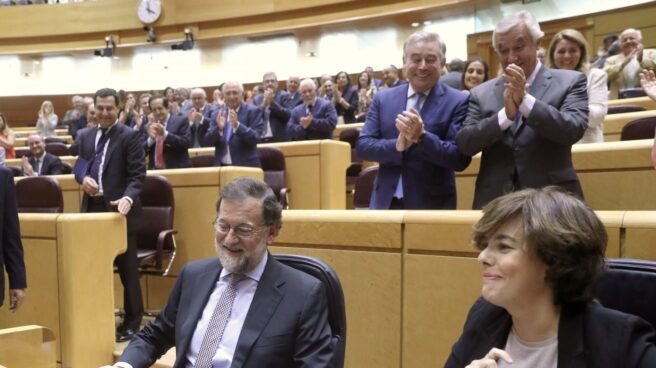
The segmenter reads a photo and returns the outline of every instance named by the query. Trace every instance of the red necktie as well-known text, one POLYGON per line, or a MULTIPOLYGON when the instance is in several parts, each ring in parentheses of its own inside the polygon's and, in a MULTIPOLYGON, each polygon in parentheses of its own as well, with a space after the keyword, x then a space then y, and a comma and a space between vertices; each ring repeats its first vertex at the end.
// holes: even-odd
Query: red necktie
POLYGON ((162 136, 157 136, 156 140, 155 157, 155 164, 156 168, 164 168, 165 165, 164 160, 163 149, 164 151, 164 137, 162 136))

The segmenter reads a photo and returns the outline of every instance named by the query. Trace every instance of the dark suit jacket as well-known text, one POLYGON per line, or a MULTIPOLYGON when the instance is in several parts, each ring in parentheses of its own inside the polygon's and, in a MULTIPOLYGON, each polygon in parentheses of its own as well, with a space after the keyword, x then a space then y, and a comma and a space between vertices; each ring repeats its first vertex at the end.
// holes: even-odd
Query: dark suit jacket
MULTIPOLYGON (((646 322, 638 317, 602 307, 597 302, 583 305, 564 305, 561 310, 558 332, 558 368, 641 368, 656 367, 656 336, 652 327, 646 322)), ((463 368, 472 361, 484 357, 492 347, 504 349, 512 324, 511 316, 502 308, 496 306, 480 298, 470 310, 460 339, 454 345, 451 354, 444 368, 463 368)))
POLYGON ((440 78, 440 82, 442 82, 451 87, 458 90, 462 90, 462 72, 449 72, 441 77, 440 78))
POLYGON ((202 147, 204 137, 211 124, 215 121, 218 111, 218 107, 212 104, 207 103, 202 111, 203 119, 199 122, 194 122, 190 125, 190 129, 191 139, 190 147, 202 147), (196 146, 195 143, 199 144, 196 146))
POLYGON ((346 110, 339 102, 335 104, 335 109, 338 116, 343 116, 345 123, 355 123, 356 121, 355 114, 357 110, 358 106, 359 96, 356 86, 350 85, 348 89, 342 93, 342 97, 349 103, 349 107, 346 110))
POLYGON ((235 166, 262 167, 257 152, 257 145, 263 132, 264 126, 261 109, 252 105, 242 102, 237 113, 238 120, 240 124, 237 131, 232 131, 228 138, 229 142, 226 142, 226 132, 230 123, 226 120, 226 126, 224 129, 224 133, 220 133, 216 123, 211 124, 205 136, 204 141, 206 145, 215 147, 215 155, 214 166, 220 166, 222 158, 227 146, 229 146, 232 163, 235 166))
POLYGON ((420 112, 426 132, 425 137, 401 154, 396 151, 395 145, 399 132, 395 125, 396 116, 406 110, 408 84, 379 92, 375 95, 356 146, 358 155, 365 160, 379 162, 380 166, 371 199, 370 208, 379 209, 389 209, 400 175, 402 175, 405 207, 409 209, 456 209, 456 193, 454 171, 464 170, 470 162, 470 158, 460 153, 454 142, 455 137, 466 114, 468 96, 438 82, 431 90, 420 112))
MULTIPOLYGON (((188 154, 188 150, 191 144, 191 133, 188 120, 185 116, 181 116, 170 114, 168 122, 166 124, 166 130, 168 133, 164 141, 164 149, 163 151, 165 168, 183 168, 192 167, 191 162, 188 154)), ((155 151, 156 145, 153 139, 152 144, 146 143, 149 160, 148 169, 155 169, 155 151)))
POLYGON ((0 306, 2 306, 4 298, 5 286, 4 276, 6 271, 9 278, 9 289, 23 289, 27 287, 26 282, 26 273, 23 256, 23 249, 20 234, 20 229, 17 211, 16 195, 13 175, 10 169, 0 166, 0 306))
MULTIPOLYGON (((63 173, 63 167, 61 159, 57 156, 46 152, 41 165, 40 175, 59 175, 63 173)), ((30 165, 34 165, 35 158, 31 156, 28 159, 30 165)))
MULTIPOLYGON (((302 272, 281 264, 270 255, 246 317, 233 357, 231 368, 329 367, 332 358, 331 333, 327 318, 326 296, 321 282, 302 272)), ((184 267, 177 279, 166 306, 154 321, 149 323, 134 338, 118 360, 129 363, 135 368, 148 367, 174 344, 177 356, 174 367, 184 367, 186 355, 195 329, 209 298, 215 287, 222 268, 217 258, 192 262, 184 267)))
POLYGON ((312 121, 306 130, 300 123, 300 119, 307 116, 307 108, 305 104, 298 105, 292 111, 291 117, 288 124, 288 131, 293 140, 332 139, 332 134, 337 122, 337 117, 335 109, 331 102, 317 97, 312 107, 312 121))
MULTIPOLYGON (((141 213, 140 195, 146 175, 143 146, 138 132, 125 125, 118 123, 108 132, 109 138, 103 168, 102 179, 104 199, 107 211, 117 212, 117 207, 109 204, 109 202, 127 196, 132 199, 133 205, 127 216, 128 232, 133 232, 142 224, 141 213)), ((92 160, 95 155, 95 141, 98 127, 80 130, 78 136, 79 156, 88 161, 92 160)), ((85 192, 82 200, 81 212, 87 212, 88 196, 85 192)))
MULTIPOLYGON (((292 108, 290 100, 290 95, 284 91, 277 91, 269 107, 270 112, 269 121, 273 135, 272 142, 282 142, 290 140, 287 130, 287 123, 290 117, 292 108)), ((263 95, 259 95, 254 98, 253 103, 258 109, 261 105, 264 97, 263 95)), ((266 133, 266 125, 263 125, 262 134, 266 133)), ((261 111, 263 120, 265 112, 261 111)))
POLYGON ((303 104, 303 99, 299 89, 293 94, 289 93, 289 102, 288 106, 291 110, 292 109, 299 105, 303 104))
POLYGON ((467 117, 455 140, 464 154, 473 156, 482 150, 482 158, 476 185, 473 208, 481 208, 491 200, 516 189, 527 188, 537 188, 549 185, 557 185, 582 198, 583 193, 571 161, 571 146, 583 136, 588 125, 588 99, 586 89, 587 78, 582 73, 558 69, 549 69, 542 66, 528 92, 536 98, 536 102, 528 118, 523 118, 514 134, 512 126, 503 132, 499 126, 497 113, 503 108, 504 81, 500 78, 494 79, 472 89, 467 117), (512 184, 515 173, 518 183, 512 184))

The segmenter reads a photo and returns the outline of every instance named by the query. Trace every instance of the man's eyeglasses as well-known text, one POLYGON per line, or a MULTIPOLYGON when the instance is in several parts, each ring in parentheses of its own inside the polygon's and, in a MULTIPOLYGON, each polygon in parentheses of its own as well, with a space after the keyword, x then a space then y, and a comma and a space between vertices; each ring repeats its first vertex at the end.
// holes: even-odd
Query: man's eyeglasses
POLYGON ((251 225, 246 224, 242 224, 232 227, 226 223, 218 220, 213 221, 213 225, 216 231, 226 236, 232 228, 234 235, 240 238, 249 238, 254 236, 263 230, 269 227, 268 225, 264 225, 255 227, 251 225))

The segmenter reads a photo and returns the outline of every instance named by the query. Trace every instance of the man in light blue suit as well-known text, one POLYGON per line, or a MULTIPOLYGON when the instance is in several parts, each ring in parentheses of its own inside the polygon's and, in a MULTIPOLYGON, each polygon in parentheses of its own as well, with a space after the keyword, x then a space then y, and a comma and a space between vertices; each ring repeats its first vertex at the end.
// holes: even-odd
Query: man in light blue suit
POLYGON ((300 84, 300 90, 303 99, 303 103, 295 107, 292 111, 287 129, 292 140, 303 140, 332 139, 332 135, 337 123, 337 115, 334 105, 328 100, 317 98, 317 88, 315 82, 311 79, 304 79, 300 84))
POLYGON ((443 84, 438 82, 444 59, 440 46, 440 38, 436 33, 416 32, 405 41, 403 60, 409 84, 387 89, 375 95, 357 144, 358 155, 365 160, 379 162, 380 166, 370 204, 371 209, 454 209, 456 205, 456 194, 454 172, 464 170, 470 162, 470 158, 462 154, 453 141, 467 113, 468 96, 443 84))
POLYGON ((262 118, 262 111, 257 107, 243 102, 243 84, 233 81, 224 83, 223 90, 226 103, 226 108, 220 110, 204 137, 204 145, 215 146, 215 155, 214 166, 232 165, 237 166, 262 167, 257 152, 257 145, 263 133, 264 125, 262 118))

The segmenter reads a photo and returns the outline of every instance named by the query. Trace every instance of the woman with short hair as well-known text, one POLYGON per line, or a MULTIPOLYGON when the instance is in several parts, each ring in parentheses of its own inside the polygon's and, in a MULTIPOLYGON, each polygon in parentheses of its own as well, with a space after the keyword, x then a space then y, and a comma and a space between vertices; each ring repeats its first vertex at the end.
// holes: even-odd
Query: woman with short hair
POLYGON ((605 269, 604 253, 608 241, 604 226, 592 210, 579 200, 555 187, 547 187, 540 189, 526 189, 497 198, 483 208, 483 216, 474 226, 472 238, 476 248, 480 250, 478 260, 482 266, 482 296, 471 308, 461 336, 454 346, 445 368, 535 367, 638 368, 656 367, 656 336, 652 327, 641 318, 605 308, 593 300, 592 285, 605 269))

